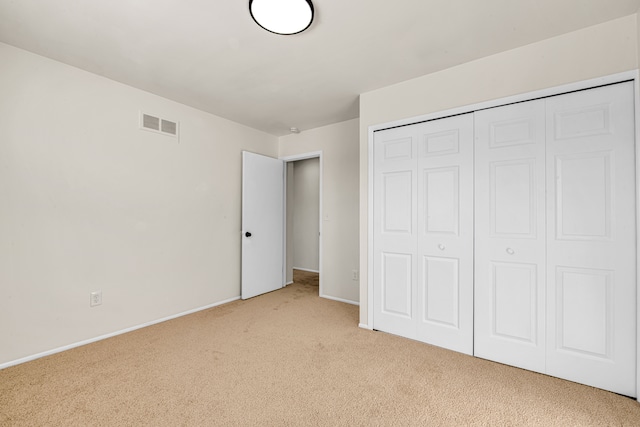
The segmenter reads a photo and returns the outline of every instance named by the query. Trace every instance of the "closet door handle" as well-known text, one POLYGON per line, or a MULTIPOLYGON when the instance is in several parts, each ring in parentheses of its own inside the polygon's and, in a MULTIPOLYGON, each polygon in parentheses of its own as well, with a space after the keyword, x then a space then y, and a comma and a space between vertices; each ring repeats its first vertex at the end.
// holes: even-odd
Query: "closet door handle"
POLYGON ((514 255, 515 253, 515 251, 511 248, 507 248, 506 251, 509 255, 514 255))
POLYGON ((247 238, 252 236, 251 232, 246 232, 245 235, 247 238))
POLYGON ((439 244, 438 247, 441 251, 444 251, 446 248, 447 247, 443 244, 439 244))

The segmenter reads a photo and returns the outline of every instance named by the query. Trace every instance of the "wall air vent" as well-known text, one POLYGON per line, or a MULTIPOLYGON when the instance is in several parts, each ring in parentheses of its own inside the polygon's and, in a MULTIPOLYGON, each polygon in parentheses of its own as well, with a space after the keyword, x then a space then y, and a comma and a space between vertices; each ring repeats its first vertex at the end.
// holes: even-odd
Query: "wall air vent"
POLYGON ((140 112, 140 125, 141 129, 147 130, 163 134, 174 137, 178 137, 178 132, 179 126, 178 122, 165 119, 144 113, 140 112))

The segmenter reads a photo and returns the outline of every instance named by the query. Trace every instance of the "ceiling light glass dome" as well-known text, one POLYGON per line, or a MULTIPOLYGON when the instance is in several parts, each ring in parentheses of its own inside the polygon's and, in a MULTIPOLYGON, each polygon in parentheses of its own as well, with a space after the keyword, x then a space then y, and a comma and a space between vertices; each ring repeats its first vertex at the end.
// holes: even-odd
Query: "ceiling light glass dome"
POLYGON ((257 24, 266 30, 277 34, 286 35, 297 34, 307 29, 313 21, 314 15, 314 8, 311 0, 249 0, 249 6, 250 12, 252 17, 257 24))

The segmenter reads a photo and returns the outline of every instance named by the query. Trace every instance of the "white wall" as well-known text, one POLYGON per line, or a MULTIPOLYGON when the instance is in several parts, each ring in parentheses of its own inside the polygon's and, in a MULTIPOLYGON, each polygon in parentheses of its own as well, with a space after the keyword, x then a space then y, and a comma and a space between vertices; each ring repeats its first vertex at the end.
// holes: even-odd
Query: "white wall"
POLYGON ((358 303, 359 282, 352 280, 352 270, 357 270, 359 257, 358 246, 358 120, 355 119, 282 137, 280 137, 279 157, 292 156, 321 150, 323 154, 322 187, 322 240, 323 244, 322 265, 323 297, 358 303))
POLYGON ((360 265, 360 323, 368 326, 368 201, 368 130, 370 126, 504 97, 635 69, 638 65, 638 35, 636 14, 626 17, 460 65, 456 67, 363 94, 360 98, 360 265))
POLYGON ((0 366, 26 357, 240 296, 241 149, 277 157, 278 138, 48 59, 0 43, 0 240, 0 366), (138 110, 180 121, 180 141, 138 129, 138 110), (89 308, 89 292, 102 289, 103 305, 89 308))
POLYGON ((319 158, 313 158, 293 162, 293 197, 291 201, 293 206, 293 236, 292 247, 286 250, 293 250, 293 268, 319 272, 319 198, 320 194, 319 183, 319 158))

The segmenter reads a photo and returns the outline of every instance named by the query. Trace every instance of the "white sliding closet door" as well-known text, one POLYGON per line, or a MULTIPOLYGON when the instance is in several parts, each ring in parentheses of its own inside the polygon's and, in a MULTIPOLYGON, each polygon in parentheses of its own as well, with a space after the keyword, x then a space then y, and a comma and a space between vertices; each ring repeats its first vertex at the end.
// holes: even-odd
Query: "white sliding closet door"
POLYGON ((474 355, 636 397, 636 316, 635 141, 633 83, 624 83, 476 112, 475 203, 475 331, 474 355))
POLYGON ((547 373, 556 376, 631 396, 636 396, 636 267, 634 116, 633 83, 628 82, 546 99, 547 147, 547 237, 548 241, 547 252, 547 373))
POLYGON ((417 199, 416 126, 408 126, 376 132, 374 142, 374 298, 374 328, 383 331, 415 339, 416 283, 417 214, 416 210, 417 199))
POLYGON ((468 114, 435 121, 376 132, 374 142, 374 328, 469 354, 473 350, 473 114, 468 114))
POLYGON ((466 114, 416 125, 418 129, 418 205, 418 242, 417 289, 418 311, 417 339, 432 344, 468 354, 473 354, 473 114, 466 114))
POLYGON ((475 345, 474 355, 539 372, 545 371, 545 168, 544 99, 480 111, 475 114, 476 160, 475 171, 475 345))
POLYGON ((373 328, 469 354, 627 395, 637 397, 637 298, 636 199, 634 82, 626 82, 492 108, 407 126, 378 131, 374 133, 373 210, 373 328))

